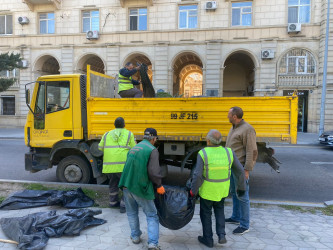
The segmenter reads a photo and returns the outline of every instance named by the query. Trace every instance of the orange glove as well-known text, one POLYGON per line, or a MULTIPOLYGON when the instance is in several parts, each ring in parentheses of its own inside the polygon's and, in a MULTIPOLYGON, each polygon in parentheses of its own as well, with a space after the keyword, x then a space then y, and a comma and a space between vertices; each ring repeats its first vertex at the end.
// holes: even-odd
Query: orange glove
POLYGON ((157 188, 157 193, 161 195, 165 194, 165 190, 163 186, 159 186, 161 187, 157 188))

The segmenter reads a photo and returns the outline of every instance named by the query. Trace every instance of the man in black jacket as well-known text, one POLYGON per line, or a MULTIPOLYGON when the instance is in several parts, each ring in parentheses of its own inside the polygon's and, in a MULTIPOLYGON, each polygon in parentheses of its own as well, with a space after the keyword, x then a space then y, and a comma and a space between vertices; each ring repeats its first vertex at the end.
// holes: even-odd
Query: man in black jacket
POLYGON ((134 67, 132 63, 128 62, 125 66, 124 68, 120 69, 118 77, 118 94, 123 98, 138 98, 142 97, 143 93, 141 90, 137 89, 134 85, 138 85, 141 83, 131 78, 140 68, 140 66, 136 67, 134 67))

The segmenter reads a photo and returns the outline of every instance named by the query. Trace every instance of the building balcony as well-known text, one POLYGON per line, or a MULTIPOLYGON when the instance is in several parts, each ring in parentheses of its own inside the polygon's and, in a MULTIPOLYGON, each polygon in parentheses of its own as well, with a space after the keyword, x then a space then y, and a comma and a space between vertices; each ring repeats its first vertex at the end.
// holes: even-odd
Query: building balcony
POLYGON ((50 5, 54 6, 54 8, 58 9, 62 8, 61 7, 62 0, 22 0, 23 3, 27 4, 30 10, 33 11, 35 6, 40 5, 50 5))
POLYGON ((279 75, 278 78, 278 86, 281 87, 308 87, 315 86, 316 84, 316 74, 305 74, 303 75, 279 75))

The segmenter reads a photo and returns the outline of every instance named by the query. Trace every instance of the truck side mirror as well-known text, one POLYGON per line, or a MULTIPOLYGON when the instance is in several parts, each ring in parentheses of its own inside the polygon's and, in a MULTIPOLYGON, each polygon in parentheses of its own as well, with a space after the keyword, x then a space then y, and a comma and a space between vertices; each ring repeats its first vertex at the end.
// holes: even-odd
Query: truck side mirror
POLYGON ((30 104, 30 89, 26 89, 25 96, 26 100, 26 104, 30 104))

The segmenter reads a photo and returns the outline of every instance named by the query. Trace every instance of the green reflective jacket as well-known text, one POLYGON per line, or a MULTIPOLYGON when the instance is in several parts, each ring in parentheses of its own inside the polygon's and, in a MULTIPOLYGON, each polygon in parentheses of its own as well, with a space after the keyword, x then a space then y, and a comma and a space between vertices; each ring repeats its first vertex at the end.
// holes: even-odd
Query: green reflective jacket
POLYGON ((203 173, 204 181, 199 190, 199 194, 202 198, 213 201, 219 201, 223 198, 228 196, 229 192, 230 183, 231 167, 233 160, 233 156, 231 148, 224 148, 221 146, 219 147, 207 147, 199 151, 199 153, 203 160, 204 164, 204 168, 203 173))
POLYGON ((103 151, 104 155, 103 156, 103 168, 102 173, 118 173, 123 171, 123 168, 127 158, 127 154, 130 149, 136 145, 133 134, 128 130, 124 128, 117 128, 104 134, 99 144, 99 150, 103 151))
POLYGON ((128 153, 127 159, 119 184, 120 188, 126 187, 130 192, 144 199, 151 200, 155 199, 153 184, 150 180, 148 174, 147 166, 150 158, 151 152, 156 148, 147 140, 143 140, 131 149, 128 153))
POLYGON ((128 90, 134 88, 133 84, 132 83, 132 77, 130 76, 131 77, 126 77, 122 75, 119 72, 118 77, 118 94, 121 91, 128 90))

